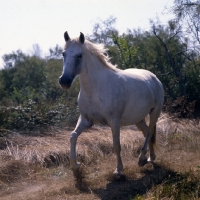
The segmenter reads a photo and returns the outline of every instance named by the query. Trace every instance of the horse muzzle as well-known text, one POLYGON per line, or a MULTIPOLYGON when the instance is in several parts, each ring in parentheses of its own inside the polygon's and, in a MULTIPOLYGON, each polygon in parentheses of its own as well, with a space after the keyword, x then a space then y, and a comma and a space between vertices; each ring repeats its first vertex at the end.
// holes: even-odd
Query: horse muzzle
POLYGON ((71 86, 73 79, 63 76, 62 75, 59 79, 59 84, 60 84, 62 88, 69 89, 71 86))

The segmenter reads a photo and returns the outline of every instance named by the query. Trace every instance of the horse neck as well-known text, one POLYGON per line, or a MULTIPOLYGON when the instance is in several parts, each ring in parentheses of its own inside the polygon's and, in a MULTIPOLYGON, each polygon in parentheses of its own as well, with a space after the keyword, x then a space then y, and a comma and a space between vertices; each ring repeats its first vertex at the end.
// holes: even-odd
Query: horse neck
POLYGON ((83 65, 82 68, 79 78, 80 76, 80 84, 81 92, 88 93, 89 95, 94 94, 94 91, 98 90, 99 86, 100 86, 102 81, 104 81, 106 76, 107 76, 111 73, 112 70, 108 68, 96 57, 94 57, 91 54, 89 59, 86 58, 84 63, 84 67, 83 65))

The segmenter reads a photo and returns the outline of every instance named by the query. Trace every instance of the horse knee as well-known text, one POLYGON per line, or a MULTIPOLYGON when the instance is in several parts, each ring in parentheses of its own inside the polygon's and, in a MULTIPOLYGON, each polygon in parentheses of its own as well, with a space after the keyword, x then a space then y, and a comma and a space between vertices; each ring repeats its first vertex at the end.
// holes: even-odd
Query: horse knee
POLYGON ((72 132, 70 135, 70 143, 72 144, 73 143, 74 144, 76 142, 77 138, 78 137, 76 132, 72 132))

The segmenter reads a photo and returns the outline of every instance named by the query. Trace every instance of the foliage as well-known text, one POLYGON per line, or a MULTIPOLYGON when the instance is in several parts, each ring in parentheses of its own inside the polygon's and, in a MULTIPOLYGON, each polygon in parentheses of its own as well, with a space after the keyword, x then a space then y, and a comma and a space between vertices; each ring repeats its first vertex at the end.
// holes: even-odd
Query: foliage
POLYGON ((174 3, 174 5, 172 9, 173 13, 176 15, 176 19, 181 26, 184 27, 185 31, 184 33, 186 34, 188 38, 192 40, 194 43, 193 42, 194 47, 197 47, 199 51, 200 50, 198 46, 199 44, 200 46, 200 2, 197 0, 175 0, 174 3))
POLYGON ((112 34, 114 33, 118 35, 118 31, 114 28, 114 24, 116 23, 116 18, 112 16, 110 16, 110 17, 103 21, 101 20, 98 21, 100 22, 96 22, 93 27, 93 34, 88 36, 91 41, 97 43, 102 43, 106 45, 107 46, 109 46, 113 44, 112 38, 112 34))
POLYGON ((50 49, 50 55, 45 59, 43 59, 34 55, 30 56, 26 55, 19 50, 10 54, 4 56, 5 68, 0 71, 0 128, 7 129, 30 130, 35 130, 52 126, 65 124, 69 126, 75 123, 78 117, 78 109, 76 103, 77 96, 79 91, 78 82, 76 81, 68 93, 59 87, 58 78, 62 71, 62 61, 59 57, 60 48, 57 45, 54 50, 50 49))
POLYGON ((69 126, 74 124, 77 120, 78 116, 78 108, 70 103, 68 104, 64 104, 57 102, 57 104, 54 104, 46 101, 39 104, 38 104, 30 99, 28 102, 18 106, 12 106, 8 107, 2 106, 0 108, 0 124, 1 124, 0 128, 5 129, 17 130, 21 130, 26 131, 24 130, 34 131, 39 129, 40 130, 44 130, 52 126, 60 126, 64 124, 69 126))
POLYGON ((0 85, 2 94, 3 93, 0 97, 0 100, 4 99, 8 99, 13 98, 11 99, 18 102, 16 103, 20 103, 24 100, 26 100, 29 98, 29 94, 37 90, 37 92, 41 97, 42 91, 42 87, 41 87, 46 78, 44 72, 45 61, 35 56, 30 57, 24 54, 19 50, 19 51, 13 53, 8 55, 4 55, 5 69, 1 70, 1 78, 0 85))
POLYGON ((113 43, 117 46, 120 56, 120 65, 122 69, 131 68, 134 66, 134 60, 137 54, 137 50, 136 46, 133 45, 128 39, 125 35, 119 36, 115 36, 114 32, 112 35, 113 43))
POLYGON ((177 117, 193 117, 193 115, 195 111, 195 101, 189 102, 188 101, 185 97, 181 96, 179 97, 178 97, 174 100, 169 97, 166 100, 163 109, 165 111, 168 113, 174 114, 177 117))
POLYGON ((169 198, 176 199, 181 199, 179 200, 186 199, 194 199, 198 198, 200 194, 199 187, 199 177, 194 174, 194 172, 190 172, 183 174, 181 174, 175 173, 166 180, 163 184, 159 186, 155 189, 154 194, 155 199, 169 198))

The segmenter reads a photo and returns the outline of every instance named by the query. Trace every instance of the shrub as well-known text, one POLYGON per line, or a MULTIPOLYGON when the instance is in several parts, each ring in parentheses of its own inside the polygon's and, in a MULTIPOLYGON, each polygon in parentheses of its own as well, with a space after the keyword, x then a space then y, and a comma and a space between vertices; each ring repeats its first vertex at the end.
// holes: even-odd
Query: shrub
POLYGON ((2 106, 0 108, 0 128, 4 129, 25 130, 36 130, 39 128, 46 128, 52 126, 60 125, 62 124, 69 125, 69 126, 74 124, 77 120, 79 112, 77 106, 72 105, 73 103, 71 102, 67 104, 62 104, 58 102, 51 103, 46 101, 47 102, 43 102, 37 103, 29 99, 29 101, 21 105, 8 107, 2 106))

